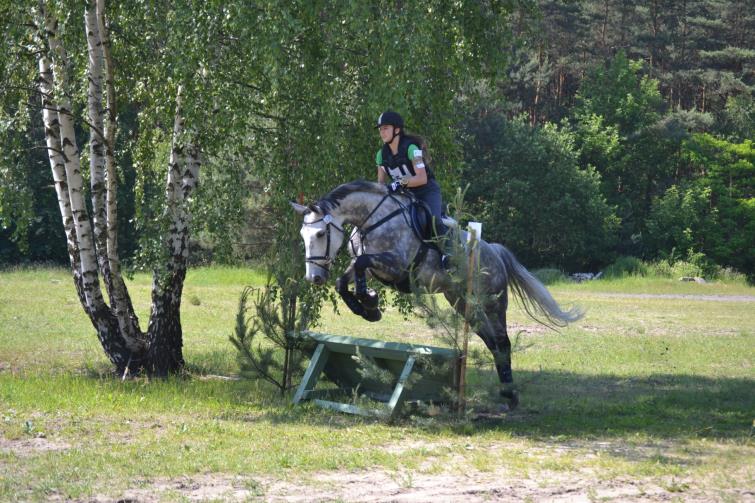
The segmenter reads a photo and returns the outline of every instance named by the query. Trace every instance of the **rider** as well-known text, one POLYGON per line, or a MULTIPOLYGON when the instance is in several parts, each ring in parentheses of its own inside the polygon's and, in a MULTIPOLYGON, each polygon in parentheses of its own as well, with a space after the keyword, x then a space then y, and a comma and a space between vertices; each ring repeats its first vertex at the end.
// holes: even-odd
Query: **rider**
MULTIPOLYGON (((389 189, 392 193, 406 188, 417 198, 427 204, 432 214, 437 237, 445 236, 447 229, 441 218, 442 208, 441 191, 431 169, 425 162, 428 158, 427 152, 423 152, 422 148, 427 148, 420 138, 404 133, 404 119, 396 112, 388 110, 382 113, 378 118, 377 127, 384 146, 376 153, 377 176, 378 182, 385 183, 390 179, 389 189)), ((441 264, 447 270, 450 266, 450 260, 447 254, 441 253, 441 264)), ((440 251, 444 248, 439 246, 440 251)))

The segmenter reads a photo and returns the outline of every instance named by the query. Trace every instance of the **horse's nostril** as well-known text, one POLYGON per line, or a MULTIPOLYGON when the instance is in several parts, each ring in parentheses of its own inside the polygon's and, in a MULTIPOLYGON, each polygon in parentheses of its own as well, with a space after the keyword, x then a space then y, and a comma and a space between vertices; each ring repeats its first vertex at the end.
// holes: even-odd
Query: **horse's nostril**
POLYGON ((322 285, 323 283, 323 278, 319 275, 315 275, 313 281, 315 285, 322 285))

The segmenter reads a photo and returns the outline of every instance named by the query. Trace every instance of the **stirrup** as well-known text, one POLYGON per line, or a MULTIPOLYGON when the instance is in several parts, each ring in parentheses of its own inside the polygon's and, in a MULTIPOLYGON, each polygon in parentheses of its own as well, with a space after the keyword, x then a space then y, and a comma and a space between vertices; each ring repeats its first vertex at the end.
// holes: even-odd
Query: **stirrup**
POLYGON ((452 260, 452 256, 446 254, 442 254, 441 257, 440 262, 442 269, 448 272, 452 272, 455 268, 455 267, 452 260))
POLYGON ((448 228, 457 228, 458 226, 458 221, 451 217, 446 215, 442 215, 441 218, 442 223, 448 228))

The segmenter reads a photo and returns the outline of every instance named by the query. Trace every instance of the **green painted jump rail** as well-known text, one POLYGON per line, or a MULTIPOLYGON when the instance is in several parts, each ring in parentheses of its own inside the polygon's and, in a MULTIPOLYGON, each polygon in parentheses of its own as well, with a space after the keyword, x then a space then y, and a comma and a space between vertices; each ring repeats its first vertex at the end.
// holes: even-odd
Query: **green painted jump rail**
POLYGON ((305 349, 312 349, 312 358, 293 399, 294 405, 309 399, 318 406, 342 412, 366 416, 393 417, 398 414, 403 403, 411 401, 441 402, 444 388, 454 388, 460 352, 452 349, 308 332, 303 335, 305 349), (389 383, 377 379, 365 378, 360 372, 360 363, 354 358, 357 354, 361 357, 370 359, 377 367, 390 372, 394 382, 389 383), (361 407, 351 403, 340 402, 324 399, 335 391, 353 396, 358 393, 373 399, 377 404, 374 408, 361 407), (338 386, 337 390, 315 390, 317 383, 322 374, 338 386))

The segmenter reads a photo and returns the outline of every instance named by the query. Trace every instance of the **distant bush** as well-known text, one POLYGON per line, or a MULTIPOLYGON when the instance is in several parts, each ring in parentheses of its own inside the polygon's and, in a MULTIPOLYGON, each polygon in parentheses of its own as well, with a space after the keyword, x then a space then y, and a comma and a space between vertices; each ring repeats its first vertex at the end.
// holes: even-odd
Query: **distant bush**
POLYGON ((648 265, 639 258, 628 256, 618 257, 616 261, 604 269, 603 273, 603 277, 608 278, 620 278, 628 276, 648 276, 648 265))
POLYGON ((531 271, 531 272, 539 281, 545 285, 550 285, 555 284, 560 282, 564 282, 568 280, 568 278, 564 272, 558 269, 552 268, 542 268, 531 271))
MULTIPOLYGON (((652 262, 647 264, 650 276, 655 276, 667 278, 694 277, 704 277, 706 276, 698 265, 686 261, 681 260, 671 263, 664 261, 652 262)), ((711 279, 709 275, 707 279, 711 279)))
POLYGON ((636 257, 626 256, 621 257, 603 270, 603 277, 609 279, 615 279, 634 276, 645 277, 655 277, 677 279, 683 277, 700 277, 710 280, 718 280, 730 282, 748 282, 747 276, 731 268, 723 268, 715 264, 702 253, 690 253, 684 258, 676 258, 673 252, 668 258, 656 261, 644 261, 636 257))
POLYGON ((466 195, 470 211, 485 223, 487 240, 503 244, 516 253, 520 261, 532 267, 553 265, 566 270, 589 270, 612 259, 619 219, 600 191, 600 176, 592 167, 579 165, 574 145, 574 135, 566 128, 560 129, 552 124, 534 127, 521 117, 509 121, 504 115, 488 114, 467 120, 463 137, 466 167, 462 178, 470 185, 466 195))
POLYGON ((729 267, 724 267, 726 268, 721 268, 718 274, 717 279, 728 282, 747 282, 751 284, 755 283, 755 281, 751 281, 747 276, 747 275, 737 271, 729 267))

